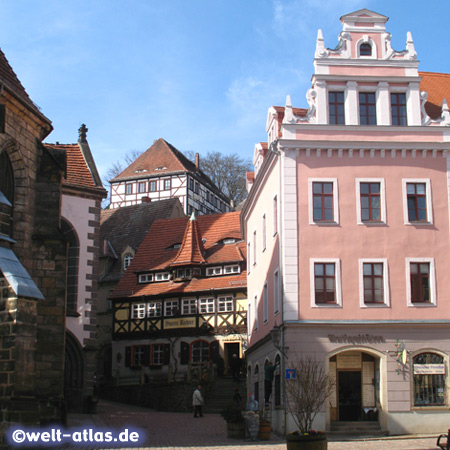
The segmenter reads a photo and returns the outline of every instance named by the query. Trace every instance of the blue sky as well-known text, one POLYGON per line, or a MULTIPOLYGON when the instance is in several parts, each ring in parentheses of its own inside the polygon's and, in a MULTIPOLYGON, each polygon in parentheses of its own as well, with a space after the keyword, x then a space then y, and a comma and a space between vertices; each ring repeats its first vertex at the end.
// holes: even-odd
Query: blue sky
POLYGON ((113 0, 1 0, 0 46, 31 98, 53 123, 54 129, 46 142, 76 143, 79 126, 84 122, 89 129, 88 140, 102 177, 113 161, 120 160, 129 150, 145 150, 160 136, 182 151, 236 153, 251 159, 255 142, 266 141, 265 126, 267 110, 271 105, 284 105, 287 94, 291 95, 293 107, 307 107, 305 94, 310 85, 317 30, 322 28, 326 47, 333 48, 337 45, 337 37, 342 28, 339 19, 342 15, 366 7, 389 17, 387 28, 392 34, 392 47, 397 50, 404 50, 407 30, 412 32, 422 71, 450 72, 448 33, 450 2, 385 0, 134 0, 129 2, 113 0))

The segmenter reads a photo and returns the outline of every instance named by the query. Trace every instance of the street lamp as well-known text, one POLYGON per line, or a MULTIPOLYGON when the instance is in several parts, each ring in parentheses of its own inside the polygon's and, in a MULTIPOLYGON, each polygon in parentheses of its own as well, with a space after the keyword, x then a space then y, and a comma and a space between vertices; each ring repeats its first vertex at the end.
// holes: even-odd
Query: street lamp
POLYGON ((273 328, 270 332, 270 334, 274 347, 279 350, 286 359, 288 359, 288 357, 284 351, 289 349, 289 347, 284 346, 280 346, 281 334, 282 330, 280 326, 279 326, 275 323, 274 327, 273 328))

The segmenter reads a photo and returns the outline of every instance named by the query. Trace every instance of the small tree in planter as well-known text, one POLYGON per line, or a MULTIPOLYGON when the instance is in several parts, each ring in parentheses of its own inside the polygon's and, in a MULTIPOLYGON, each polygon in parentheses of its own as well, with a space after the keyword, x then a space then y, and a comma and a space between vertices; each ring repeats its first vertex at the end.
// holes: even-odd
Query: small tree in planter
POLYGON ((313 430, 312 426, 315 418, 333 389, 333 380, 325 371, 324 367, 312 355, 306 355, 291 362, 290 367, 296 371, 296 377, 286 381, 286 391, 287 409, 291 413, 299 431, 291 432, 287 437, 287 446, 288 450, 295 449, 322 450, 327 448, 327 440, 326 435, 318 431, 313 430))

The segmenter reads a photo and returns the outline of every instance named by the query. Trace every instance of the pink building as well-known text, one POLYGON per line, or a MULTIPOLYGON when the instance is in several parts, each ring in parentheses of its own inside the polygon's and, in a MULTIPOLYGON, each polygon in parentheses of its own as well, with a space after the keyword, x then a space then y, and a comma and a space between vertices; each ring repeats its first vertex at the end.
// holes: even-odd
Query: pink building
POLYGON ((317 38, 311 89, 307 93, 309 109, 294 109, 288 96, 285 107, 270 107, 266 127, 269 142, 256 145, 254 157, 255 173, 248 177, 250 193, 242 214, 248 253, 248 389, 262 399, 264 366, 270 361, 280 361, 271 398, 272 428, 289 432, 294 426, 284 407, 285 371, 297 355, 314 355, 336 381, 335 389, 317 419, 316 428, 329 431, 337 430, 342 423, 362 422, 366 429, 393 434, 446 431, 449 425, 450 282, 449 199, 450 152, 450 115, 444 95, 450 92, 450 75, 418 72, 418 61, 412 37, 408 31, 405 51, 395 51, 390 44, 391 35, 385 30, 388 17, 363 9, 340 17, 343 27, 337 47, 332 50, 325 47, 321 31, 317 38), (275 347, 269 334, 276 325, 281 331, 281 342, 275 347))

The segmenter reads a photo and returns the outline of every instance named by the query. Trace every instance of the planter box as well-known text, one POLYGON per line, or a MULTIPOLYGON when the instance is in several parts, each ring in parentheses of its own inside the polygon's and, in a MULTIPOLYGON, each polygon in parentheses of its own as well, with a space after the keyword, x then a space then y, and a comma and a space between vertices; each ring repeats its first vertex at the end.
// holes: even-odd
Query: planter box
POLYGON ((299 435, 293 435, 291 434, 286 436, 287 450, 327 450, 327 438, 326 434, 311 435, 307 436, 299 435))

